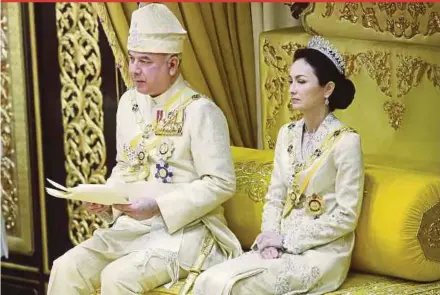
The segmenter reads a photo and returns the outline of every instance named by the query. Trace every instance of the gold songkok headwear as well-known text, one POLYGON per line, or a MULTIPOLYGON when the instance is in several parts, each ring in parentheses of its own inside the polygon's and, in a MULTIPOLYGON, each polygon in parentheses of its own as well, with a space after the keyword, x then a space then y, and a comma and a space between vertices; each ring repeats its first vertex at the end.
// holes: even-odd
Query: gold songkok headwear
POLYGON ((187 33, 182 26, 176 17, 164 4, 152 3, 141 7, 133 12, 131 20, 127 48, 129 51, 133 51, 147 53, 181 53, 183 49, 183 43, 187 35, 187 33))

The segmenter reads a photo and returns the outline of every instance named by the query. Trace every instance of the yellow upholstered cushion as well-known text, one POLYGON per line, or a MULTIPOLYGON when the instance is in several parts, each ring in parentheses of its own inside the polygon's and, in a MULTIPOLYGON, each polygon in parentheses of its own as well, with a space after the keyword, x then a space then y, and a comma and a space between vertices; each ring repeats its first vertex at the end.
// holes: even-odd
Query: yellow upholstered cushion
MULTIPOLYGON (((440 280, 440 234, 440 176, 378 166, 367 165, 366 169, 365 194, 363 208, 356 233, 356 240, 351 269, 420 281, 429 281, 440 280)), ((225 203, 225 213, 229 226, 242 243, 244 249, 248 249, 260 231, 262 207, 270 178, 274 153, 272 150, 257 150, 232 147, 237 179, 237 191, 233 198, 225 203)), ((440 294, 440 281, 423 284, 394 279, 383 276, 361 274, 352 270, 341 288, 330 295, 350 294, 354 295, 423 294, 429 295, 440 294)), ((170 289, 161 287, 147 293, 148 295, 171 294, 178 294, 185 280, 181 281, 170 289)))
MULTIPOLYGON (((440 294, 440 281, 429 283, 417 283, 381 276, 364 274, 362 273, 350 272, 344 284, 336 291, 328 293, 326 295, 398 295, 402 294, 435 295, 440 294)), ((182 280, 170 289, 166 289, 165 287, 161 287, 147 293, 145 295, 178 295, 180 288, 184 283, 182 280)), ((191 291, 188 295, 192 295, 191 291)))
POLYGON ((415 294, 435 295, 440 293, 440 281, 429 283, 417 283, 383 276, 363 274, 365 273, 350 272, 342 286, 336 291, 325 294, 328 295, 392 295, 415 294))
POLYGON ((418 44, 440 46, 440 3, 355 3, 333 2, 327 3, 324 2, 311 4, 304 14, 302 18, 303 25, 309 33, 315 33, 326 36, 333 36, 362 39, 415 43, 418 44))
POLYGON ((270 150, 263 151, 259 150, 233 147, 232 149, 235 166, 237 185, 237 191, 233 198, 224 204, 225 210, 225 216, 231 229, 236 235, 240 241, 244 249, 249 249, 258 234, 261 230, 261 221, 264 198, 268 188, 272 171, 274 152, 270 150))
MULTIPOLYGON (((387 168, 383 166, 367 165, 366 170, 365 194, 363 208, 356 233, 356 242, 352 265, 357 270, 409 279, 419 281, 429 281, 440 280, 440 244, 439 237, 440 219, 432 216, 440 216, 440 176, 426 173, 387 168)), ((229 226, 236 235, 242 244, 244 249, 248 249, 260 231, 261 223, 261 217, 265 194, 269 183, 274 153, 270 150, 261 151, 242 148, 233 148, 233 156, 235 164, 237 183, 237 191, 233 198, 225 204, 225 213, 229 226)))
POLYGON ((363 204, 361 217, 357 228, 355 249, 352 262, 352 267, 358 270, 387 275, 419 281, 427 281, 440 280, 440 176, 374 166, 367 166, 365 185, 366 193, 363 204))

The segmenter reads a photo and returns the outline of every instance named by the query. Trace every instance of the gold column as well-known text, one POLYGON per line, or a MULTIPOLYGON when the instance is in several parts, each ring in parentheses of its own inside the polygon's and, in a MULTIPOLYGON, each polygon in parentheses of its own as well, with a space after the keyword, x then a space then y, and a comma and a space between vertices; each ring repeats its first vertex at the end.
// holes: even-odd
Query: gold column
MULTIPOLYGON (((56 12, 57 32, 59 43, 59 59, 61 86, 61 95, 64 137, 65 168, 67 173, 66 186, 72 187, 82 183, 104 183, 107 170, 106 165, 106 149, 103 131, 104 126, 102 105, 103 99, 100 89, 101 83, 101 57, 98 42, 99 38, 98 21, 97 15, 90 3, 56 3, 56 12)), ((83 209, 80 202, 68 201, 69 227, 70 240, 75 244, 79 243, 90 237, 95 229, 108 226, 103 220, 83 209)))
POLYGON ((2 196, 1 205, 2 213, 5 219, 9 247, 10 251, 31 256, 34 250, 32 208, 32 200, 30 180, 30 168, 27 109, 26 79, 24 67, 23 37, 20 4, 16 3, 5 3, 1 8, 1 40, 2 44, 1 57, 1 143, 2 147, 1 166, 1 192, 2 196))

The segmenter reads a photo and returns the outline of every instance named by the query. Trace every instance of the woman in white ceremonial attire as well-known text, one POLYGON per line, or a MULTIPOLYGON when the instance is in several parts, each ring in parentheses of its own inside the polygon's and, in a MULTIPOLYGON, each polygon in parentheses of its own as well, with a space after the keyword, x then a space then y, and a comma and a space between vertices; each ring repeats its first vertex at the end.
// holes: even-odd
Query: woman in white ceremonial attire
POLYGON ((342 284, 348 272, 355 238, 354 232, 360 213, 363 193, 364 171, 360 137, 356 132, 339 121, 332 112, 336 109, 346 109, 352 102, 355 92, 354 84, 344 76, 344 59, 328 41, 315 35, 310 41, 307 48, 296 50, 290 72, 291 84, 289 89, 293 108, 303 113, 303 119, 285 125, 280 129, 275 150, 274 169, 263 212, 262 232, 257 238, 251 251, 235 259, 216 265, 200 275, 195 285, 194 295, 214 295, 321 294, 335 290, 342 284))
POLYGON ((132 16, 128 41, 129 69, 135 88, 124 93, 119 102, 117 113, 117 164, 106 184, 124 189, 130 198, 130 205, 117 204, 110 207, 96 204, 88 204, 88 209, 114 225, 110 229, 97 229, 92 237, 67 252, 53 263, 48 288, 48 295, 91 295, 100 286, 102 295, 142 294, 164 284, 169 287, 180 278, 186 277, 199 256, 205 238, 209 233, 215 238, 215 244, 204 263, 203 269, 241 254, 241 244, 227 227, 221 204, 233 195, 235 188, 235 178, 230 146, 227 122, 221 110, 210 100, 194 91, 184 80, 180 73, 179 64, 186 32, 173 14, 165 5, 155 3, 137 9, 132 16))

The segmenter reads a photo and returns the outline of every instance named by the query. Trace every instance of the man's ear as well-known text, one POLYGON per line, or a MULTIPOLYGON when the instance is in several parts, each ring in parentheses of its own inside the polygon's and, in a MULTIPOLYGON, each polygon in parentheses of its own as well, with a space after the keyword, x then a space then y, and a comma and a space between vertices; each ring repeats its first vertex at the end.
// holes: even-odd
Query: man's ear
POLYGON ((180 61, 179 57, 177 55, 173 55, 168 59, 168 63, 169 73, 171 76, 175 76, 177 72, 179 67, 180 61))

